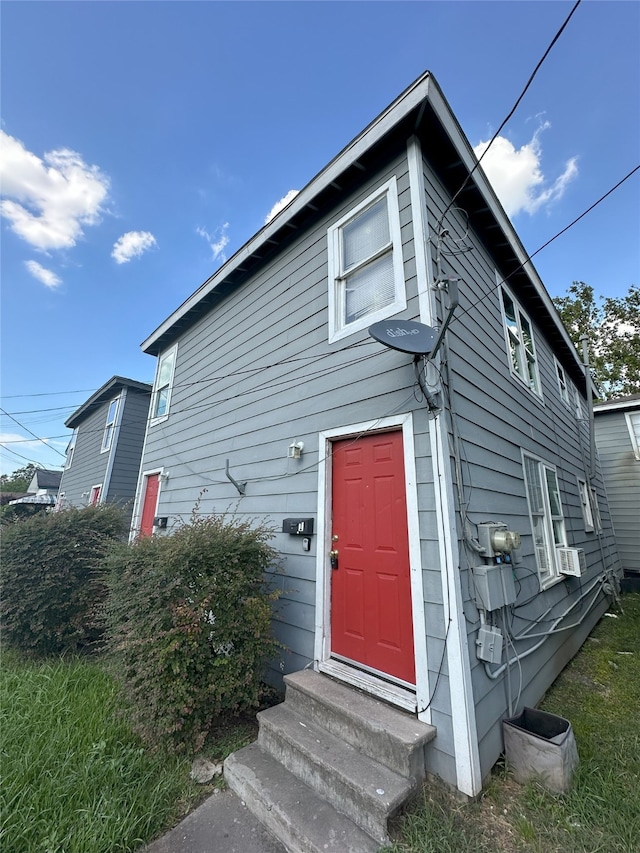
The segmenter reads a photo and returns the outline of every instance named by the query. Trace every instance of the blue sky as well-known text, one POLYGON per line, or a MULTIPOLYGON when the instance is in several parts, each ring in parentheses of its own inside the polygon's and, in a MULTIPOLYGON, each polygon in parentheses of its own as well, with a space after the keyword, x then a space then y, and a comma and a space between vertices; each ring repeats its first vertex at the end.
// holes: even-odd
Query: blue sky
MULTIPOLYGON (((12 471, 30 461, 59 468, 70 433, 63 425, 67 416, 115 373, 146 382, 153 379, 155 359, 142 353, 139 344, 263 224, 276 202, 301 188, 425 69, 432 71, 473 146, 488 142, 514 102, 574 2, 455 2, 55 2, 6 2, 2 3, 2 208, 2 408, 16 418, 1 416, 2 472, 12 471)), ((527 250, 531 253, 586 209, 640 161, 640 3, 583 0, 484 164, 527 250)), ((622 296, 640 279, 640 171, 576 226, 533 261, 552 296, 563 295, 573 280, 585 280, 601 295, 622 296)))

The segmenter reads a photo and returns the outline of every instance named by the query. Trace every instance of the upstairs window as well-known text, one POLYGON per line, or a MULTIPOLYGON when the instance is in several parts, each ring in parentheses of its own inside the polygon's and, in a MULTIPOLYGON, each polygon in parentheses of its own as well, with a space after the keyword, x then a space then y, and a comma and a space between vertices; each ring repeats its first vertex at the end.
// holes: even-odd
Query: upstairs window
POLYGON ((505 334, 510 360, 510 369, 512 374, 524 382, 530 390, 541 397, 541 389, 536 355, 531 323, 514 298, 503 287, 502 292, 502 303, 505 334))
POLYGON ((337 340, 404 309, 406 304, 396 180, 394 177, 328 230, 329 268, 329 341, 337 340))
POLYGON ((556 373, 558 382, 559 394, 564 404, 570 407, 571 403, 570 398, 569 383, 564 370, 557 360, 555 360, 556 373))
POLYGON ((167 418, 169 413, 169 409, 175 364, 177 347, 174 347, 160 356, 158 364, 156 377, 153 394, 152 403, 151 418, 155 421, 167 418))
POLYGON ((640 460, 640 411, 636 412, 629 412, 625 413, 625 416, 634 453, 636 459, 640 460))
POLYGON ((120 398, 118 397, 111 401, 108 408, 106 424, 102 442, 101 453, 110 450, 113 441, 113 437, 115 430, 120 398))
POLYGON ((566 531, 556 471, 553 467, 537 458, 523 454, 523 462, 527 495, 536 559, 542 587, 548 586, 560 575, 559 564, 556 552, 557 547, 566 547, 566 531))
POLYGON ((77 428, 73 430, 73 433, 66 450, 65 470, 70 468, 72 463, 75 448, 77 437, 77 428))

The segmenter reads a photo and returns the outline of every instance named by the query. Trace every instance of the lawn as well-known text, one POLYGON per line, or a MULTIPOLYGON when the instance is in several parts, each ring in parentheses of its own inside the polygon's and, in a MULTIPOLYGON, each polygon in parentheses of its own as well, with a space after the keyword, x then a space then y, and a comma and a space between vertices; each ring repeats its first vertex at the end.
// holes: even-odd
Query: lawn
MULTIPOLYGON (((5 853, 116 853, 135 850, 174 824, 212 790, 213 785, 198 786, 189 779, 190 760, 145 750, 120 714, 117 685, 102 664, 84 659, 29 663, 4 650, 0 675, 2 749, 0 759, 2 786, 0 794, 0 849, 5 853)), ((206 747, 208 756, 221 759, 256 736, 253 724, 239 722, 219 727, 215 740, 206 747)))
MULTIPOLYGON (((0 848, 3 853, 115 853, 135 850, 174 824, 212 790, 212 786, 197 786, 189 780, 190 761, 144 749, 120 714, 117 686, 103 663, 80 660, 28 663, 5 651, 0 671, 2 751, 0 768, 2 775, 0 848)), ((640 593, 623 597, 624 614, 615 608, 603 618, 579 654, 554 684, 541 707, 572 720, 581 761, 572 792, 563 796, 553 795, 536 785, 520 786, 511 780, 503 765, 498 765, 480 801, 464 805, 439 787, 427 786, 421 801, 399 821, 397 840, 387 853, 639 853, 640 841, 640 593)), ((255 737, 255 722, 223 723, 207 746, 207 756, 220 759, 255 737)))
POLYGON ((571 720, 581 760, 572 791, 565 795, 553 795, 535 783, 521 787, 510 778, 502 762, 495 768, 491 781, 478 803, 463 804, 436 786, 427 786, 419 803, 399 821, 397 841, 386 853, 640 853, 640 593, 622 597, 623 613, 615 607, 600 622, 579 653, 552 686, 540 708, 571 720))

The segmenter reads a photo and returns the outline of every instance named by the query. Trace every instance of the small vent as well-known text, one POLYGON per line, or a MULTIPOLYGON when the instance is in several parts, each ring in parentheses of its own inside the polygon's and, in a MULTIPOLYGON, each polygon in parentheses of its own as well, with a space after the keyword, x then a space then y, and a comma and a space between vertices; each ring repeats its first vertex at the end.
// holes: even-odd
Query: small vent
POLYGON ((559 572, 565 575, 580 577, 586 572, 586 562, 584 549, 559 547, 557 551, 559 563, 559 572))

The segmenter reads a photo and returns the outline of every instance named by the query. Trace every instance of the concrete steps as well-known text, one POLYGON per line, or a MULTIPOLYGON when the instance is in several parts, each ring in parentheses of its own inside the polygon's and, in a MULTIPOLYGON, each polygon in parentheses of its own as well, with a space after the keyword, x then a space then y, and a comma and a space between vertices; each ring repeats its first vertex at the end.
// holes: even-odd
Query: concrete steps
POLYGON ((225 763, 225 777, 229 785, 245 802, 247 806, 292 853, 372 853, 388 841, 388 822, 419 787, 425 776, 424 747, 435 735, 435 729, 406 714, 352 688, 308 670, 285 677, 286 702, 259 713, 259 741, 231 755, 225 763))

